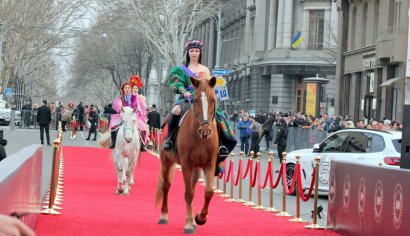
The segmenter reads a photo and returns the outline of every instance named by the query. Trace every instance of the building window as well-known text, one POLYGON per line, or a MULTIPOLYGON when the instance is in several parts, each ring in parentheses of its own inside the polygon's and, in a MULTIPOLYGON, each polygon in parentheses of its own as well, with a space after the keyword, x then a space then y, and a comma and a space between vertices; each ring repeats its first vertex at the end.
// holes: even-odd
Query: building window
POLYGON ((324 10, 310 10, 309 12, 310 16, 309 21, 309 49, 312 50, 322 50, 323 48, 324 28, 324 14, 325 14, 324 10))

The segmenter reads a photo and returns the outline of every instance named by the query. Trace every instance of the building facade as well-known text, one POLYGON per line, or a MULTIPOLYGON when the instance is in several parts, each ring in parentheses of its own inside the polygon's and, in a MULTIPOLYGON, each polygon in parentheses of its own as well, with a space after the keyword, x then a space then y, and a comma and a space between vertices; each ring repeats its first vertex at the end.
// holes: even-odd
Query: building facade
POLYGON ((408 14, 409 4, 408 0, 337 0, 337 8, 339 15, 339 50, 337 58, 337 67, 336 77, 339 78, 337 85, 338 89, 336 92, 341 99, 336 101, 336 109, 339 114, 350 114, 356 121, 365 117, 380 120, 384 118, 402 121, 405 89, 404 79, 406 72, 408 29, 408 14))
POLYGON ((304 112, 306 108, 306 85, 304 79, 318 76, 329 80, 329 84, 320 86, 320 112, 334 113, 336 61, 337 52, 336 47, 338 14, 335 2, 327 0, 312 0, 308 1, 290 0, 228 0, 223 2, 221 18, 204 22, 196 28, 196 37, 205 40, 204 57, 203 63, 213 70, 215 65, 217 38, 217 26, 218 20, 221 22, 221 67, 230 70, 230 74, 226 76, 229 99, 225 103, 228 114, 235 110, 294 111, 304 112), (303 39, 302 43, 295 48, 291 46, 292 39, 299 31, 303 39))

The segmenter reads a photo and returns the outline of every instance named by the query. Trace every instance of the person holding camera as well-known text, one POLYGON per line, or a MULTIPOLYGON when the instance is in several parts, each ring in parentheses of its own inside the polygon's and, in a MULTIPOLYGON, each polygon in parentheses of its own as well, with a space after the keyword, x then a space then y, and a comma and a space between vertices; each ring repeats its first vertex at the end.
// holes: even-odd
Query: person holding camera
POLYGON ((242 151, 246 154, 244 155, 248 155, 249 151, 249 141, 251 137, 252 131, 251 126, 252 122, 249 120, 249 116, 246 112, 243 116, 241 121, 239 122, 237 127, 240 132, 239 137, 240 135, 241 147, 241 151, 242 151))

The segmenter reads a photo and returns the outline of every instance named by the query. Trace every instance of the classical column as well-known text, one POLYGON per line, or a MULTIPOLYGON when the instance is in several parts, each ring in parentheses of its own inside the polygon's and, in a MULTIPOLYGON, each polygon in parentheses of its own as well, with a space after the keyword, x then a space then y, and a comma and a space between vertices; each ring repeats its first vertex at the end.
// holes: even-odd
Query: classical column
POLYGON ((265 51, 265 40, 266 40, 265 36, 266 16, 266 0, 256 0, 255 5, 256 5, 255 20, 255 24, 254 22, 255 28, 255 51, 265 51))
POLYGON ((277 14, 277 8, 278 0, 270 0, 269 20, 268 35, 268 45, 267 50, 269 51, 274 49, 276 44, 276 31, 277 17, 276 12, 277 14))
POLYGON ((283 44, 282 46, 283 41, 284 19, 285 0, 279 0, 278 6, 277 23, 276 42, 276 48, 282 48, 283 44))
POLYGON ((282 41, 283 48, 290 48, 291 44, 291 38, 293 22, 293 0, 289 0, 285 1, 284 13, 283 26, 283 43, 282 41))
MULTIPOLYGON (((249 10, 246 10, 246 15, 245 30, 245 34, 244 50, 245 54, 246 54, 250 55, 251 47, 251 41, 252 43, 251 37, 253 37, 251 29, 252 29, 251 23, 252 23, 251 19, 250 12, 249 10)), ((248 1, 247 7, 249 7, 250 1, 248 1)))
POLYGON ((212 20, 211 19, 208 25, 209 25, 209 35, 208 52, 208 62, 207 64, 210 69, 213 68, 214 68, 214 61, 215 41, 215 36, 214 21, 212 20))

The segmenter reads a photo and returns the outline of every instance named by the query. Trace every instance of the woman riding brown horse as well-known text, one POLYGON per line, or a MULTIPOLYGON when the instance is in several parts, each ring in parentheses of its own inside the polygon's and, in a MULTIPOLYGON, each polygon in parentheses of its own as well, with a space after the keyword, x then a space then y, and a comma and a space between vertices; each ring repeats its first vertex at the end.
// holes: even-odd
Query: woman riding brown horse
POLYGON ((168 193, 174 173, 176 163, 181 165, 182 172, 185 186, 186 220, 184 229, 184 233, 194 233, 196 228, 196 224, 201 225, 205 224, 207 217, 209 204, 214 193, 213 186, 213 181, 216 165, 219 144, 216 120, 216 100, 213 87, 216 85, 216 78, 207 79, 204 74, 198 79, 190 78, 191 82, 196 89, 196 93, 194 99, 190 104, 190 108, 187 112, 183 120, 176 137, 176 152, 161 151, 160 157, 162 164, 156 196, 156 204, 158 205, 162 201, 160 224, 168 224, 168 193), (195 218, 195 225, 193 217, 193 201, 195 190, 195 186, 200 176, 200 169, 203 169, 205 176, 205 202, 202 209, 195 218))

